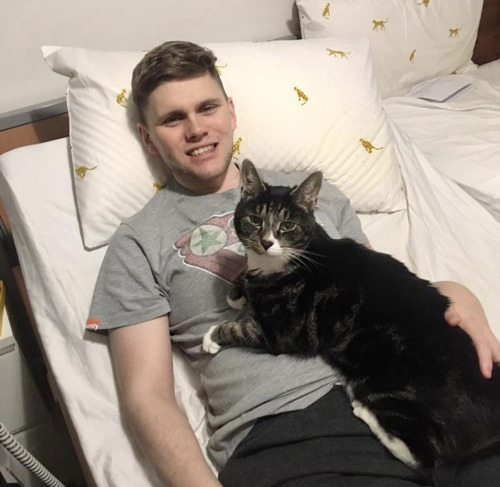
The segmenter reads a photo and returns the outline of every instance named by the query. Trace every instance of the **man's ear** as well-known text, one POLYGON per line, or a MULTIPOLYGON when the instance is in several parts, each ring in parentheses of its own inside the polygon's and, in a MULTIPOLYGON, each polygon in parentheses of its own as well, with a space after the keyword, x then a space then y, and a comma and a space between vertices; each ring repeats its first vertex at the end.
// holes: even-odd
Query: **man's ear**
POLYGON ((137 123, 136 127, 140 138, 145 148, 150 154, 154 155, 158 155, 158 151, 152 140, 149 132, 147 128, 141 123, 137 123))
POLYGON ((232 128, 234 131, 237 127, 237 119, 236 112, 233 99, 232 98, 228 98, 228 102, 229 110, 232 122, 232 128))

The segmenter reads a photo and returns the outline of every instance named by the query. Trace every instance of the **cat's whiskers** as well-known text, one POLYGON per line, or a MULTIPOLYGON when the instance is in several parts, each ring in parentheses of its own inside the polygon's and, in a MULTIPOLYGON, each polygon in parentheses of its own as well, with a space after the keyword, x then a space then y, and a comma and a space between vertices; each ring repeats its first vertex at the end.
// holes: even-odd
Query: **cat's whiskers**
POLYGON ((314 266, 318 265, 318 262, 312 258, 309 254, 314 254, 305 250, 301 249, 289 248, 285 248, 284 253, 289 261, 296 264, 301 267, 310 272, 312 272, 311 263, 313 267, 314 266))
POLYGON ((246 250, 250 249, 255 252, 257 253, 261 253, 262 251, 260 247, 256 243, 256 242, 249 238, 240 238, 240 241, 243 246, 246 250))

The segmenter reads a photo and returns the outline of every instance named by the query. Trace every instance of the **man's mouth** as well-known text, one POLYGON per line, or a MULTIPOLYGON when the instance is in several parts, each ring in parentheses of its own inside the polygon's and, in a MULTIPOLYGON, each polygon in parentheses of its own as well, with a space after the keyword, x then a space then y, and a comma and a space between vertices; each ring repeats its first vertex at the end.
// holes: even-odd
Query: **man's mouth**
POLYGON ((206 146, 194 149, 188 152, 188 155, 194 157, 203 155, 214 151, 216 146, 216 144, 212 144, 206 146))

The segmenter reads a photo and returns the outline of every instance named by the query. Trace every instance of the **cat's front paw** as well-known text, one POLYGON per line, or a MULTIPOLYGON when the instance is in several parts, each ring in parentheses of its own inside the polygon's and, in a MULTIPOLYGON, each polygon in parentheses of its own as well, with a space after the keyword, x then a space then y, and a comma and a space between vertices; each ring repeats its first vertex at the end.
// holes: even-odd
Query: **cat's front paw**
POLYGON ((234 300, 230 293, 227 297, 227 302, 229 306, 233 309, 237 310, 241 310, 244 308, 247 301, 246 297, 242 295, 234 300))
POLYGON ((355 415, 359 417, 358 414, 361 414, 360 411, 363 406, 361 402, 357 400, 353 400, 351 403, 351 406, 355 415))
POLYGON ((217 327, 217 325, 213 325, 209 330, 204 336, 203 339, 202 347, 205 352, 211 354, 216 354, 220 351, 221 346, 212 339, 212 336, 214 331, 217 327))

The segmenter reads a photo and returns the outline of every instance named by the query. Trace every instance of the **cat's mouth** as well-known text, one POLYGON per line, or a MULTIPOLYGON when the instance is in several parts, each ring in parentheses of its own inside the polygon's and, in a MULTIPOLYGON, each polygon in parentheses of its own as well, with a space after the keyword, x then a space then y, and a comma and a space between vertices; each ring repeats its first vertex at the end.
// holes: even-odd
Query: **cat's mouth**
POLYGON ((263 249, 263 253, 264 255, 273 256, 279 256, 283 254, 283 252, 281 248, 269 247, 267 250, 263 249))
POLYGON ((217 144, 213 143, 215 144, 211 144, 196 148, 189 151, 186 153, 191 157, 197 157, 205 155, 214 151, 217 145, 217 144))

